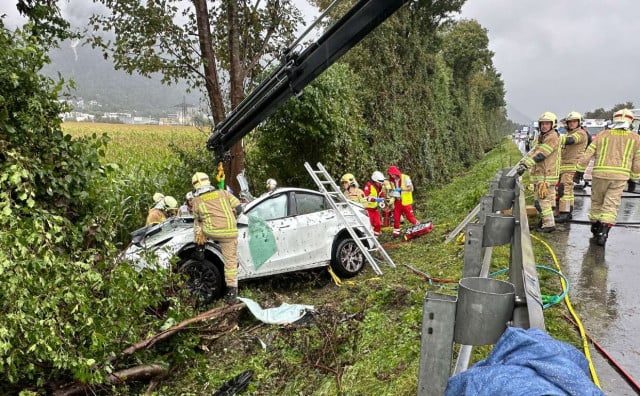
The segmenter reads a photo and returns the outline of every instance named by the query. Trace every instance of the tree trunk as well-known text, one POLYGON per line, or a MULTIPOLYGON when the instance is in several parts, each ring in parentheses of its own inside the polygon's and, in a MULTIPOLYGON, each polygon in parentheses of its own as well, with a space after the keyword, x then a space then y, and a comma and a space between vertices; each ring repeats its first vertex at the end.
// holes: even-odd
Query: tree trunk
MULTIPOLYGON (((105 384, 112 385, 122 384, 126 382, 152 378, 160 376, 164 376, 168 373, 168 369, 166 367, 156 364, 150 364, 133 367, 109 374, 105 381, 105 384)), ((77 383, 66 387, 52 391, 54 396, 69 396, 81 394, 94 394, 91 390, 91 386, 83 383, 77 383)))
MULTIPOLYGON (((240 39, 238 9, 238 2, 234 0, 227 1, 227 12, 229 31, 230 75, 230 96, 232 108, 236 107, 240 104, 244 97, 244 89, 243 66, 240 60, 240 39)), ((235 177, 241 172, 244 166, 244 151, 241 139, 230 149, 231 159, 227 168, 230 178, 226 179, 226 183, 237 193, 239 193, 239 186, 235 177)))
POLYGON ((209 19, 207 0, 193 0, 196 12, 196 19, 200 49, 202 54, 202 59, 205 77, 205 83, 213 119, 216 124, 222 121, 225 117, 225 111, 221 93, 215 55, 211 45, 212 41, 209 19))

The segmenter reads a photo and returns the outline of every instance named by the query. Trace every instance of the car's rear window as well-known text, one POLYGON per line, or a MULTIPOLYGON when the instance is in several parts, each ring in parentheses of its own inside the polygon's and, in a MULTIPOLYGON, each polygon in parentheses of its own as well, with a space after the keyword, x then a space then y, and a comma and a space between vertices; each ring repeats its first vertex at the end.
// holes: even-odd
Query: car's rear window
POLYGON ((296 213, 299 215, 307 214, 322 211, 328 208, 325 201, 324 196, 313 194, 301 193, 297 192, 295 195, 296 199, 296 213))

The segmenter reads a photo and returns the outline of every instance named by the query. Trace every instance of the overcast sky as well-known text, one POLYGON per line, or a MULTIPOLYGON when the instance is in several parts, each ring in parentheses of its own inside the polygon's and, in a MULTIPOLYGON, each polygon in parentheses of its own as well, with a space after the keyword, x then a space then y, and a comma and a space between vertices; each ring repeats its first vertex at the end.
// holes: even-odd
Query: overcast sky
MULTIPOLYGON (((608 109, 618 103, 632 101, 640 108, 640 74, 636 59, 640 57, 637 40, 640 27, 636 26, 640 10, 640 0, 468 0, 462 9, 461 18, 476 19, 488 32, 490 42, 489 47, 494 53, 494 63, 505 83, 507 103, 510 117, 519 122, 536 119, 543 111, 553 111, 561 118, 573 110, 584 112, 601 107, 608 109)), ((61 0, 59 3, 66 17, 74 22, 85 23, 91 12, 88 8, 97 7, 87 0, 61 0)), ((7 13, 10 21, 17 19, 14 0, 0 0, 0 14, 7 13)), ((293 0, 299 5, 305 0, 293 0)))
POLYGON ((487 30, 490 41, 489 47, 494 53, 494 64, 502 76, 507 93, 506 97, 512 118, 517 119, 517 111, 531 118, 536 118, 544 111, 553 111, 561 118, 573 110, 584 112, 601 107, 608 109, 618 103, 630 101, 640 108, 639 34, 640 0, 468 0, 462 9, 462 17, 476 20, 487 30))

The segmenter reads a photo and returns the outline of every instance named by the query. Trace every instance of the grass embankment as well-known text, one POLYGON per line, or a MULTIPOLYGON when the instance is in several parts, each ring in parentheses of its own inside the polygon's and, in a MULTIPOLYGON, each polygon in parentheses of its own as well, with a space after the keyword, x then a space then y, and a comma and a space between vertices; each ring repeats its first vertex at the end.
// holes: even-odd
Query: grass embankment
MULTIPOLYGON (((338 287, 324 271, 303 273, 241 283, 240 295, 252 298, 265 307, 277 306, 284 302, 314 305, 317 311, 313 323, 300 326, 278 326, 262 325, 245 310, 238 319, 238 328, 220 337, 202 337, 198 342, 196 359, 175 370, 159 389, 159 394, 209 394, 235 375, 250 369, 256 372, 246 394, 266 395, 416 395, 423 299, 427 290, 452 294, 457 293, 448 285, 429 284, 402 266, 405 262, 437 278, 460 279, 463 259, 463 246, 455 243, 444 244, 445 237, 467 214, 488 190, 488 184, 497 170, 513 165, 521 156, 511 141, 505 140, 501 146, 487 154, 483 160, 446 186, 432 189, 419 185, 415 209, 418 219, 433 221, 436 227, 430 234, 401 245, 390 239, 390 230, 382 234, 381 241, 389 244, 387 250, 397 265, 395 269, 382 266, 385 275, 378 277, 368 268, 351 282, 338 287)), ((566 309, 562 304, 545 311, 546 329, 555 338, 580 346, 575 332, 559 314, 566 309)), ((544 273, 539 274, 543 294, 556 294, 562 289, 558 278, 544 273)), ((494 248, 492 271, 508 266, 508 247, 494 248)), ((549 254, 539 243, 534 242, 537 263, 553 266, 549 254)), ((489 348, 475 348, 473 361, 485 356, 489 348)), ((225 323, 211 323, 207 329, 200 329, 204 334, 225 323)))
MULTIPOLYGON (((506 139, 500 147, 488 153, 484 159, 444 187, 417 185, 415 212, 420 221, 434 221, 435 230, 406 244, 390 239, 390 229, 383 233, 380 241, 387 244, 387 250, 397 265, 395 269, 382 266, 385 275, 377 278, 370 268, 341 287, 335 285, 326 271, 313 271, 241 283, 240 294, 258 301, 265 308, 279 305, 283 302, 315 305, 317 311, 311 324, 299 326, 273 326, 261 324, 245 310, 239 317, 216 321, 176 336, 168 344, 157 346, 162 361, 174 361, 172 373, 156 390, 159 395, 192 395, 211 394, 229 379, 245 370, 255 370, 247 395, 416 395, 423 299, 427 291, 455 294, 450 284, 429 284, 401 264, 408 263, 434 277, 452 279, 460 279, 463 260, 463 246, 455 243, 444 244, 444 239, 488 191, 488 183, 498 170, 513 165, 521 156, 514 144, 506 139), (192 360, 177 363, 172 357, 174 348, 192 348, 192 360), (220 335, 222 328, 232 329, 237 318, 237 328, 220 335)), ((107 133, 111 138, 105 159, 120 166, 122 179, 136 182, 126 182, 114 189, 122 199, 139 194, 148 194, 148 198, 136 197, 141 202, 146 202, 154 191, 153 184, 163 185, 162 177, 172 177, 177 159, 172 156, 168 145, 177 144, 183 148, 204 144, 207 134, 194 128, 73 123, 64 125, 65 130, 75 136, 107 133), (146 184, 140 193, 143 180, 146 184)), ((562 304, 545 311, 546 328, 553 337, 580 345, 575 331, 560 315, 565 309, 562 304)), ((541 272, 540 283, 544 294, 556 294, 562 289, 556 276, 541 272)), ((494 248, 491 271, 508 267, 508 247, 494 248)), ((540 244, 534 241, 537 263, 553 267, 550 255, 540 244)), ((143 393, 145 388, 114 388, 121 394, 143 393)), ((486 356, 488 347, 474 349, 474 361, 486 356)))

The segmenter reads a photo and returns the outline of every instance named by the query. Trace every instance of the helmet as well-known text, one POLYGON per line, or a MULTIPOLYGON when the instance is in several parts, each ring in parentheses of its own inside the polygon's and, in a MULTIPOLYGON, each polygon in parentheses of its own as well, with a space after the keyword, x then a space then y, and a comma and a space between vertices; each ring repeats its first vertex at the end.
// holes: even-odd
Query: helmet
POLYGON ((557 117, 554 113, 550 112, 543 112, 545 113, 541 114, 538 120, 539 124, 541 122, 551 122, 552 124, 552 129, 556 129, 557 127, 557 117))
POLYGON ((269 191, 273 191, 277 187, 277 183, 275 179, 271 178, 268 178, 266 182, 266 187, 269 191))
POLYGON ((353 174, 347 173, 342 176, 341 181, 343 183, 347 182, 350 186, 357 186, 358 183, 357 182, 353 174))
POLYGON ((210 186, 210 183, 208 175, 202 172, 197 172, 193 175, 192 180, 192 184, 195 189, 206 186, 210 186))
POLYGON ((614 113, 613 118, 613 124, 611 125, 611 129, 630 129, 634 118, 633 114, 630 110, 625 108, 618 111, 614 113))
POLYGON ((165 197, 162 193, 156 192, 153 196, 153 202, 156 203, 161 200, 165 197))
POLYGON ((194 197, 192 192, 190 191, 186 194, 185 199, 188 201, 192 200, 194 197))
POLYGON ((371 176, 371 180, 372 180, 375 182, 380 183, 384 182, 385 179, 383 174, 379 171, 374 171, 371 176))
POLYGON ((165 196, 164 199, 165 208, 166 210, 170 210, 177 209, 178 207, 178 203, 176 199, 174 197, 170 196, 165 196))
POLYGON ((568 122, 573 120, 577 120, 579 123, 579 125, 581 125, 583 120, 582 115, 578 112, 572 111, 565 117, 565 121, 568 122))

